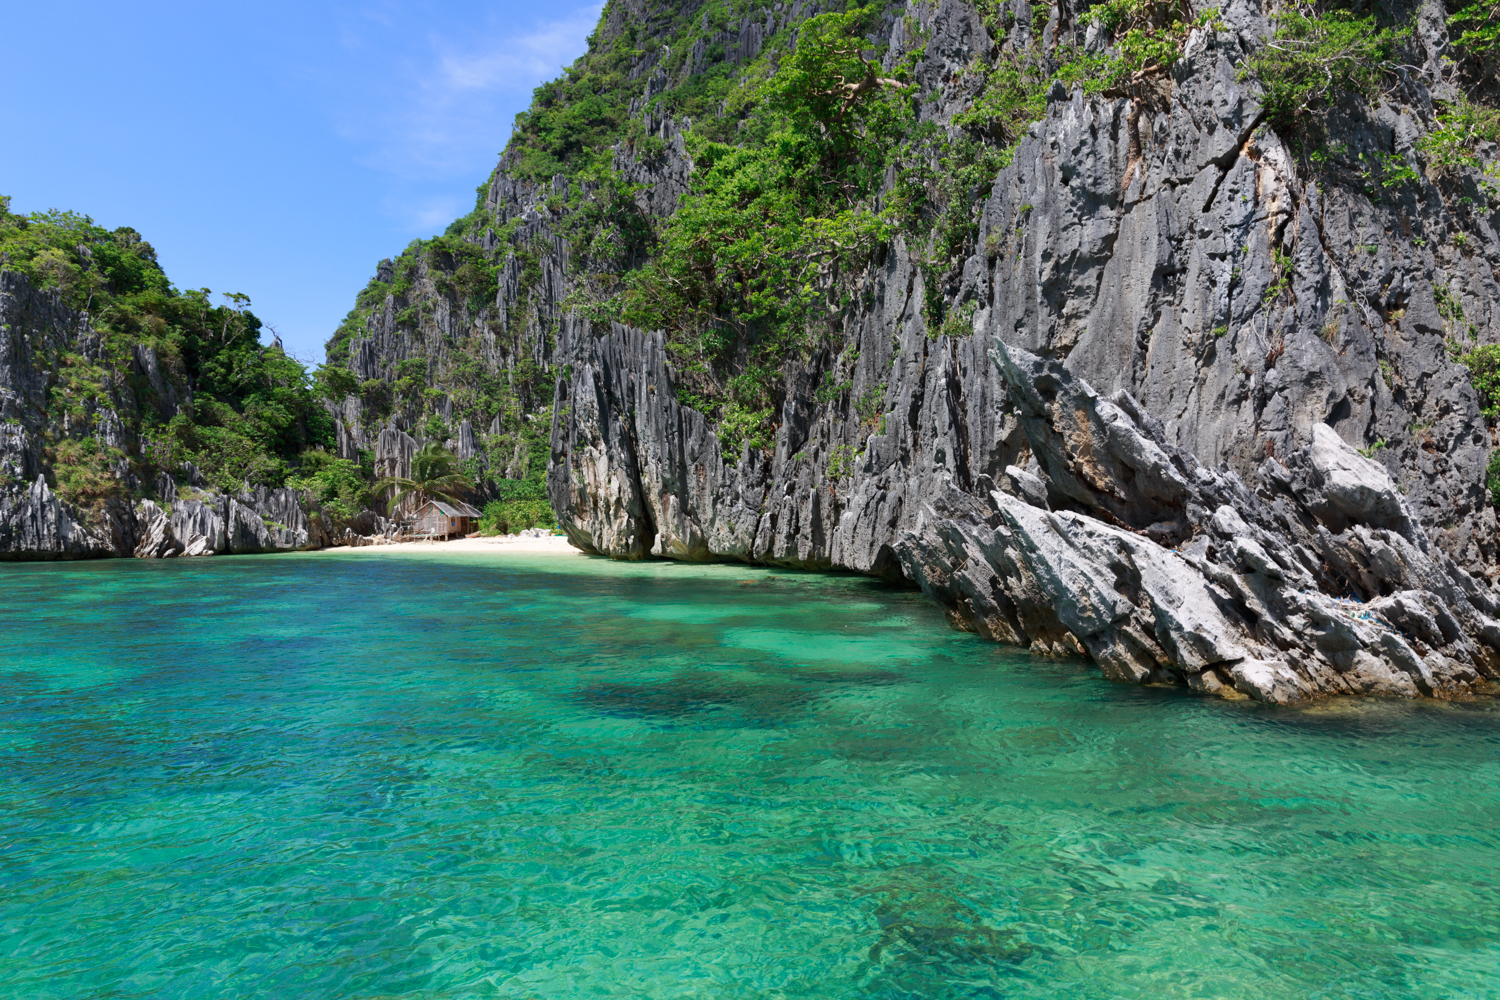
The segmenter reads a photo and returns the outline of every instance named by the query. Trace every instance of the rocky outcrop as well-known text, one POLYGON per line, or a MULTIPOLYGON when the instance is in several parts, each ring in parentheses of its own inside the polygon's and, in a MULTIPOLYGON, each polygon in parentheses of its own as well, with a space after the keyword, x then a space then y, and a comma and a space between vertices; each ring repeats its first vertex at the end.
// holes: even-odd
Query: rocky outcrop
POLYGON ((1086 653, 1110 678, 1136 682, 1172 682, 1215 693, 1237 691, 1265 701, 1286 702, 1327 694, 1457 695, 1500 676, 1500 613, 1494 593, 1434 546, 1381 466, 1359 455, 1325 424, 1314 425, 1311 444, 1284 458, 1263 460, 1254 492, 1227 465, 1212 470, 1167 441, 1163 426, 1126 393, 1107 401, 1063 366, 1000 344, 994 357, 1019 403, 1022 424, 1055 509, 1038 493, 1022 498, 995 489, 982 499, 949 487, 943 499, 924 505, 916 526, 897 545, 906 571, 962 627, 1045 654, 1086 653))
POLYGON ((368 510, 348 523, 332 519, 309 497, 296 490, 262 488, 230 496, 210 492, 160 503, 151 499, 109 505, 101 515, 90 516, 62 500, 40 476, 28 489, 0 494, 0 560, 43 560, 121 557, 164 558, 295 551, 347 545, 358 546, 393 541, 399 533, 397 523, 368 510))
POLYGON ((685 143, 693 121, 661 110, 652 100, 717 68, 745 66, 762 56, 770 38, 785 35, 822 10, 817 3, 800 0, 741 15, 641 0, 614 0, 606 5, 598 37, 663 41, 693 25, 693 41, 685 46, 642 44, 627 75, 637 89, 628 106, 641 126, 611 145, 612 184, 602 186, 588 179, 522 177, 514 150, 503 154, 474 213, 486 218, 460 237, 487 254, 498 279, 492 298, 464 294, 437 254, 421 252, 378 263, 374 282, 358 300, 354 329, 343 328, 327 342, 328 362, 346 367, 366 389, 333 404, 338 455, 354 460, 361 451, 376 451, 385 436, 400 432, 424 444, 433 439, 497 478, 518 479, 535 472, 515 465, 516 437, 533 438, 546 427, 501 427, 508 404, 494 405, 498 386, 506 386, 532 415, 550 402, 554 372, 574 359, 560 344, 562 326, 577 323, 568 306, 608 298, 620 274, 644 262, 652 236, 573 247, 570 213, 612 213, 606 192, 624 188, 642 217, 659 221, 675 212, 689 187, 693 164, 685 143), (404 380, 419 380, 422 390, 393 398, 373 386, 404 380), (426 417, 441 416, 444 431, 429 430, 426 417), (460 425, 469 421, 474 440, 467 444, 460 425), (402 364, 426 361, 419 375, 402 364))
MULTIPOLYGON (((789 371, 774 452, 723 455, 712 422, 678 401, 662 336, 562 316, 554 356, 570 363, 555 393, 550 496, 569 537, 581 548, 623 558, 731 559, 907 577, 943 606, 956 626, 1044 653, 1088 655, 1110 676, 1282 702, 1335 693, 1458 694, 1497 676, 1496 521, 1484 479, 1492 439, 1457 351, 1500 338, 1492 319, 1500 306, 1500 217, 1458 197, 1452 180, 1421 177, 1374 200, 1349 167, 1309 174, 1264 122, 1256 86, 1238 68, 1270 30, 1259 7, 1240 1, 1221 10, 1221 30, 1195 30, 1162 90, 1146 98, 1104 98, 1054 87, 1047 111, 999 173, 982 208, 977 252, 946 279, 918 265, 919 251, 897 238, 850 290, 842 346, 789 371), (938 291, 947 323, 922 307, 938 291), (841 382, 848 387, 833 401, 816 389, 841 382)), ((890 28, 891 63, 920 44, 921 114, 942 123, 965 106, 963 67, 995 44, 970 6, 914 3, 890 28)), ((1408 146, 1432 122, 1431 77, 1407 77, 1401 99, 1331 119, 1332 141, 1351 157, 1408 146)), ((1441 18, 1426 17, 1422 45, 1441 55, 1441 18)))
MULTIPOLYGON (((170 419, 185 402, 186 393, 164 375, 155 353, 145 345, 135 344, 122 370, 112 362, 87 315, 65 307, 56 293, 34 289, 22 273, 0 268, 0 560, 44 560, 137 556, 146 558, 284 551, 354 543, 394 534, 390 523, 369 513, 349 524, 334 524, 311 497, 290 489, 257 489, 229 495, 194 488, 180 496, 174 475, 161 474, 154 482, 139 481, 128 458, 140 455, 141 442, 131 433, 134 415, 153 408, 160 421, 170 419), (49 483, 48 446, 64 439, 89 440, 115 454, 110 467, 118 489, 87 510, 66 501, 49 483), (48 407, 65 364, 80 363, 97 367, 97 391, 72 400, 58 421, 48 407), (130 392, 132 380, 142 389, 130 392)), ((185 483, 203 485, 196 469, 183 463, 180 477, 185 483)))
POLYGON ((26 560, 77 559, 104 557, 117 554, 109 531, 90 528, 82 514, 55 494, 48 486, 43 476, 38 475, 34 483, 22 489, 13 488, 0 494, 0 559, 26 560))
MULTIPOLYGON (((44 471, 43 432, 48 424, 48 396, 65 351, 74 351, 86 362, 97 362, 100 355, 100 337, 89 327, 87 316, 66 307, 55 293, 35 290, 23 274, 0 267, 0 484, 7 484, 11 493, 22 491, 44 471)), ((119 442, 120 413, 129 404, 107 385, 101 398, 92 398, 78 408, 83 412, 69 416, 99 436, 119 442)))
POLYGON ((644 131, 659 144, 651 151, 625 146, 617 147, 613 165, 619 179, 626 184, 639 187, 635 199, 638 207, 649 216, 666 217, 675 212, 683 196, 688 192, 693 164, 686 150, 684 129, 691 129, 691 122, 677 122, 669 116, 661 117, 648 112, 644 114, 644 131))
POLYGON ((1270 27, 1256 5, 1240 2, 1223 7, 1224 30, 1193 32, 1165 93, 1152 102, 1061 94, 997 178, 981 219, 983 253, 969 260, 955 290, 955 306, 973 308, 975 331, 1057 359, 1108 395, 1125 389, 1162 423, 1167 438, 1212 466, 1224 462, 1248 477, 1267 455, 1286 455, 1309 444, 1312 426, 1325 422, 1351 444, 1380 447, 1375 458, 1405 490, 1406 502, 1439 544, 1464 565, 1483 573, 1497 559, 1495 518, 1483 483, 1491 439, 1456 351, 1497 336, 1493 321, 1500 298, 1493 265, 1500 257, 1494 210, 1472 213, 1457 192, 1423 176, 1371 198, 1363 158, 1410 144, 1433 120, 1428 82, 1409 78, 1399 98, 1330 122, 1329 147, 1343 150, 1351 164, 1309 173, 1264 121, 1256 84, 1240 76, 1239 62, 1261 44, 1270 27))
POLYGON ((147 525, 144 539, 134 552, 139 557, 164 557, 254 553, 323 548, 332 542, 318 509, 306 510, 307 500, 295 490, 263 488, 236 496, 208 495, 202 498, 178 499, 171 504, 170 512, 154 504, 143 503, 141 514, 147 525))
MULTIPOLYGON (((504 379, 535 365, 554 386, 548 488, 557 516, 576 546, 619 558, 727 559, 878 574, 924 586, 958 626, 1044 652, 1089 655, 1111 676, 1282 701, 1337 692, 1458 693, 1494 674, 1492 585, 1500 549, 1485 473, 1493 434, 1457 354, 1500 339, 1500 218, 1472 177, 1423 175, 1373 191, 1367 169, 1393 152, 1416 164, 1413 142, 1435 124, 1434 97, 1452 97, 1437 71, 1446 42, 1440 5, 1424 0, 1416 36, 1422 58, 1385 100, 1331 113, 1330 160, 1313 171, 1266 123, 1257 83, 1242 71, 1271 28, 1259 3, 1235 0, 1189 36, 1172 70, 1124 97, 1052 86, 1045 118, 1030 127, 982 196, 972 254, 937 267, 931 248, 897 236, 840 287, 839 329, 784 370, 774 447, 725 455, 714 420, 680 401, 665 336, 589 319, 586 307, 634 258, 600 264, 563 238, 578 180, 521 180, 503 156, 481 206, 496 223, 480 238, 500 269, 495 305, 475 313, 419 275, 415 323, 388 301, 350 344, 350 366, 360 379, 393 379, 402 362, 426 356, 433 380, 467 356, 504 379), (1081 409, 1057 411, 1059 392, 1081 409)), ((628 75, 644 89, 629 110, 640 126, 614 150, 613 167, 653 226, 691 187, 690 121, 666 116, 652 100, 705 68, 702 60, 765 57, 814 6, 739 12, 700 48, 645 47, 628 75)), ((1073 30, 1064 4, 1042 26, 1017 2, 1004 39, 961 0, 913 1, 874 28, 887 70, 910 58, 920 121, 955 137, 954 116, 974 105, 981 65, 1037 36, 1048 49, 1073 30)), ((397 464, 419 420, 348 399, 340 412, 349 442, 397 464)), ((639 0, 609 6, 600 36, 689 15, 639 0)), ((435 383, 457 413, 482 430, 461 384, 435 383)), ((489 461, 510 475, 514 443, 489 461)))
POLYGON ((757 547, 758 501, 766 488, 757 455, 748 459, 740 471, 724 461, 718 441, 703 414, 677 402, 660 338, 617 325, 611 335, 594 342, 587 358, 574 367, 572 379, 559 384, 547 485, 554 510, 568 512, 559 520, 573 543, 584 550, 630 559, 650 555, 697 561, 727 557, 767 562, 773 553, 757 547))
MULTIPOLYGON (((1313 425, 1308 446, 1260 462, 1251 487, 1225 463, 1213 469, 1168 440, 1164 426, 1123 390, 1106 401, 1067 367, 997 341, 993 365, 1013 409, 999 425, 1015 428, 1034 472, 1013 466, 964 486, 955 474, 963 468, 933 463, 919 479, 895 461, 850 494, 826 479, 799 488, 801 458, 779 452, 769 463, 750 451, 737 466, 726 462, 705 417, 676 400, 659 337, 617 326, 559 388, 549 489, 571 541, 582 549, 623 558, 731 559, 814 568, 835 565, 910 579, 942 606, 955 626, 1047 655, 1087 655, 1112 679, 1176 684, 1217 694, 1283 702, 1334 694, 1455 695, 1500 676, 1500 608, 1487 580, 1470 575, 1432 540, 1382 466, 1358 453, 1324 423, 1313 425)), ((872 434, 865 459, 901 453, 902 445, 872 434)))
MULTIPOLYGON (((209 494, 198 498, 178 498, 166 509, 150 501, 142 501, 138 513, 144 524, 143 537, 133 554, 144 559, 223 554, 244 554, 312 549, 349 543, 350 527, 333 525, 308 499, 293 489, 260 489, 230 497, 209 494)), ((385 525, 371 524, 372 534, 379 534, 385 525)))

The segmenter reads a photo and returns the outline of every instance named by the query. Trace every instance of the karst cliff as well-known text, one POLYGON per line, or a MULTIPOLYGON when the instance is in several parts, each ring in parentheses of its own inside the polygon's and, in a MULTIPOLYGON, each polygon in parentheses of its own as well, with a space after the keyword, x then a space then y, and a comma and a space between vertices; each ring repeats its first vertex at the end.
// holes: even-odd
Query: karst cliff
MULTIPOLYGON (((1147 4, 1029 6, 941 2, 867 8, 858 19, 800 4, 680 7, 610 4, 585 60, 538 96, 472 213, 448 232, 498 264, 495 286, 466 301, 451 247, 418 246, 384 268, 329 351, 375 389, 417 364, 460 453, 510 466, 536 414, 550 416, 548 490, 560 523, 577 546, 620 558, 730 559, 905 577, 942 604, 954 625, 1046 654, 1085 654, 1111 677, 1287 702, 1329 693, 1453 694, 1477 689, 1499 669, 1489 402, 1473 384, 1498 297, 1493 198, 1476 156, 1454 166, 1432 139, 1468 101, 1446 9, 1429 3, 1361 21, 1363 36, 1399 48, 1401 67, 1287 110, 1285 59, 1313 18, 1243 1, 1212 10, 1147 4), (795 74, 817 73, 797 56, 811 41, 835 81, 902 105, 897 132, 871 112, 847 145, 875 136, 877 177, 862 186, 824 163, 821 230, 751 243, 743 225, 789 228, 739 150, 795 140, 795 74), (484 376, 534 397, 510 414, 485 404, 484 376), (680 284, 684 300, 663 304, 650 282, 680 284), (1130 55, 1140 36, 1163 43, 1154 56, 1130 55), (766 306, 765 295, 804 299, 796 310, 766 306), (737 218, 725 192, 761 213, 737 218), (557 142, 571 114, 579 145, 557 142), (694 250, 716 237, 737 251, 694 250), (788 245, 817 262, 799 269, 788 245)), ((381 410, 351 395, 338 414, 344 450, 414 446, 422 404, 381 410)), ((821 123, 825 140, 856 117, 850 102, 821 123)), ((1360 12, 1329 10, 1328 23, 1352 23, 1360 12)))
POLYGON ((265 552, 365 543, 392 527, 363 504, 368 497, 354 464, 333 458, 333 422, 307 371, 275 343, 261 344, 259 324, 243 295, 227 295, 228 304, 214 306, 206 289, 179 291, 167 280, 150 245, 127 226, 109 232, 77 213, 53 211, 18 216, 0 196, 0 560, 43 560, 135 556, 146 558, 265 552))
POLYGON ((1337 693, 1461 696, 1500 676, 1496 522, 1490 485, 1499 287, 1491 59, 1455 5, 1297 8, 1237 0, 1216 7, 1128 0, 1091 4, 915 2, 865 7, 767 2, 680 4, 611 0, 583 58, 537 94, 468 216, 383 263, 328 346, 328 367, 346 374, 330 401, 337 457, 400 473, 419 444, 444 441, 495 497, 544 477, 553 512, 575 546, 614 557, 729 560, 876 574, 918 585, 962 628, 1045 655, 1085 655, 1110 677, 1286 703, 1337 693))

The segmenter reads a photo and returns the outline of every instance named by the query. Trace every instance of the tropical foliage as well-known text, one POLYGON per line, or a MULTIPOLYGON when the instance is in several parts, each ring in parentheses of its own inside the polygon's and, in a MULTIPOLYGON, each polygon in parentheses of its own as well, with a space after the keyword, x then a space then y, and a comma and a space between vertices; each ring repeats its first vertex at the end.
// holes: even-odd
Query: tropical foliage
POLYGON ((457 459, 437 442, 433 440, 415 452, 411 460, 411 474, 407 477, 390 476, 378 480, 373 487, 373 493, 385 500, 388 509, 394 511, 408 496, 419 506, 429 500, 460 502, 473 488, 473 481, 459 469, 457 459))
POLYGON ((556 523, 548 498, 544 482, 539 478, 523 480, 501 480, 495 484, 499 498, 484 506, 479 529, 486 534, 509 534, 537 527, 554 528, 556 523))
POLYGON ((285 353, 276 339, 262 343, 262 325, 242 293, 225 294, 217 305, 209 288, 177 290, 163 273, 153 247, 129 226, 108 230, 82 214, 55 210, 25 214, 11 213, 9 197, 0 197, 0 266, 25 274, 35 288, 56 293, 65 305, 85 312, 103 339, 97 356, 65 351, 50 361, 54 380, 51 458, 58 471, 58 486, 67 498, 88 507, 123 491, 117 471, 121 460, 136 465, 138 478, 149 479, 158 471, 176 471, 190 461, 214 484, 233 490, 249 484, 282 485, 307 450, 332 445, 332 423, 303 366, 285 353), (139 395, 134 427, 128 428, 140 447, 129 455, 87 438, 66 439, 64 413, 85 414, 107 404, 111 392, 139 395), (177 400, 177 411, 147 382, 112 384, 132 366, 137 348, 150 348, 177 400))
POLYGON ((1258 79, 1264 89, 1263 103, 1269 123, 1289 137, 1305 133, 1320 121, 1320 114, 1346 95, 1370 100, 1377 99, 1411 33, 1409 27, 1379 27, 1374 16, 1359 16, 1340 8, 1317 14, 1297 6, 1275 14, 1276 33, 1245 65, 1245 75, 1258 79))
POLYGON ((831 299, 841 273, 859 269, 897 231, 904 218, 900 207, 881 211, 869 203, 914 119, 902 70, 888 77, 865 52, 864 32, 877 11, 863 7, 845 14, 825 14, 803 23, 795 53, 760 88, 743 132, 754 140, 736 146, 704 139, 692 142, 695 171, 692 193, 665 227, 650 263, 627 276, 622 305, 623 318, 642 327, 666 329, 686 397, 720 418, 720 437, 727 449, 769 446, 783 365, 812 351, 831 329, 829 320, 838 307, 831 299))
POLYGON ((315 499, 322 510, 336 519, 349 520, 371 506, 373 499, 369 473, 360 464, 346 459, 340 459, 322 451, 308 451, 301 456, 298 470, 287 481, 286 485, 305 491, 315 499))
POLYGON ((1500 345, 1491 344, 1478 347, 1460 356, 1457 361, 1468 369, 1471 381, 1479 395, 1483 415, 1492 420, 1500 416, 1500 345))

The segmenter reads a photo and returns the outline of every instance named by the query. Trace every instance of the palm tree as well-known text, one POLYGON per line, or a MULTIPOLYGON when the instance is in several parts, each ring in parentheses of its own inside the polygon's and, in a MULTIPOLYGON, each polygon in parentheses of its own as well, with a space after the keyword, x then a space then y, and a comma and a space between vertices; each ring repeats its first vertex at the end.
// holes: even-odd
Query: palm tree
POLYGON ((414 454, 411 461, 411 478, 395 476, 385 477, 374 484, 373 491, 378 496, 389 490, 396 490, 387 500, 387 509, 393 511, 407 496, 414 496, 418 507, 430 499, 461 503, 460 496, 471 491, 473 486, 469 478, 455 468, 455 457, 436 442, 429 442, 414 454))

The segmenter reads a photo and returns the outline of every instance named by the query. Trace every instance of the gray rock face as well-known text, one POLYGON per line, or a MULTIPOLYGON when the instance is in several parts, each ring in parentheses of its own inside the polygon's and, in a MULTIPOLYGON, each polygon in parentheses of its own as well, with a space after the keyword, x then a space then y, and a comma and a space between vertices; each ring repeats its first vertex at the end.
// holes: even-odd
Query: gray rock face
POLYGON ((117 554, 108 531, 89 528, 80 512, 65 502, 49 489, 43 477, 39 475, 33 484, 22 490, 13 489, 0 495, 0 559, 24 560, 71 559, 106 557, 117 554))
POLYGON ((388 427, 381 430, 377 438, 375 452, 375 471, 377 477, 409 477, 411 473, 411 460, 419 446, 417 440, 396 427, 388 427))
POLYGON ((1456 566, 1415 521, 1381 467, 1355 452, 1324 424, 1314 427, 1313 443, 1282 462, 1267 457, 1260 470, 1261 490, 1252 492, 1227 466, 1213 471, 1166 441, 1163 427, 1126 394, 1107 401, 1061 365, 1000 345, 996 363, 1021 400, 1021 423, 1051 487, 1081 509, 1053 512, 993 490, 985 504, 962 493, 970 509, 962 515, 930 505, 898 546, 906 572, 963 627, 1046 654, 1085 652, 1111 678, 1136 682, 1169 681, 1220 694, 1232 690, 1275 703, 1340 693, 1461 694, 1500 674, 1500 623, 1493 591, 1456 566))
POLYGON ((86 355, 97 339, 87 327, 85 317, 63 306, 56 295, 34 290, 23 274, 0 268, 0 483, 8 483, 12 491, 23 487, 43 472, 42 429, 47 421, 47 398, 51 383, 51 372, 61 351, 78 344, 86 355))
MULTIPOLYGON (((513 341, 443 327, 444 307, 435 304, 420 336, 380 317, 350 361, 361 378, 390 375, 405 357, 468 350, 502 370, 528 358, 556 376, 548 490, 573 543, 618 558, 730 559, 905 577, 928 591, 957 626, 1041 652, 1089 655, 1111 677, 1282 701, 1340 692, 1455 694, 1495 675, 1496 520, 1483 479, 1493 441, 1456 350, 1500 340, 1500 218, 1423 177, 1370 200, 1357 156, 1406 148, 1432 125, 1432 95, 1446 92, 1433 72, 1409 76, 1399 97, 1329 125, 1351 160, 1310 175, 1265 122, 1256 83, 1241 79, 1240 65, 1269 32, 1258 6, 1238 0, 1221 9, 1222 30, 1195 30, 1170 75, 1149 99, 1090 97, 1060 86, 979 205, 977 250, 946 276, 921 265, 925 250, 896 239, 849 285, 841 342, 788 369, 774 450, 725 455, 711 420, 678 402, 662 334, 592 323, 563 303, 591 280, 573 260, 548 199, 566 182, 528 183, 497 169, 485 203, 499 221, 517 221, 538 258, 528 279, 514 258, 504 261, 495 309, 513 341), (818 386, 849 385, 831 401, 818 386), (922 306, 938 299, 945 323, 922 306)), ((888 67, 916 52, 919 116, 945 128, 975 95, 966 66, 1030 35, 1032 8, 1018 0, 1011 42, 992 38, 972 5, 939 0, 882 21, 888 67)), ((657 152, 616 149, 615 166, 641 189, 636 205, 653 218, 669 213, 689 183, 683 122, 654 118, 648 96, 636 109, 657 152)), ((1418 35, 1431 67, 1447 43, 1441 9, 1427 0, 1418 35)), ((725 29, 726 54, 755 46, 759 14, 725 29)), ((360 448, 380 443, 404 430, 395 423, 361 429, 360 448)), ((652 56, 635 67, 652 88, 670 85, 652 56)), ((1040 37, 1056 40, 1061 8, 1055 7, 1040 37)))
MULTIPOLYGON (((130 503, 112 498, 90 513, 80 510, 60 497, 46 483, 47 464, 45 452, 49 400, 64 351, 72 351, 88 362, 102 362, 102 342, 85 315, 65 307, 55 293, 33 289, 25 275, 0 268, 0 559, 75 559, 127 554, 136 546, 138 529, 130 503)), ((121 413, 130 413, 138 403, 133 395, 120 389, 121 380, 108 380, 97 395, 66 414, 65 434, 79 438, 91 436, 106 447, 129 448, 135 443, 126 437, 121 413)), ((154 354, 147 350, 134 356, 138 376, 161 383, 154 354)), ((138 485, 124 462, 115 474, 128 486, 138 485)))
POLYGON ((766 561, 787 561, 757 544, 758 515, 745 508, 765 494, 759 461, 749 457, 739 471, 725 464, 718 441, 702 414, 677 402, 668 371, 661 337, 618 326, 610 336, 593 342, 591 355, 574 368, 572 381, 559 382, 547 484, 554 510, 568 512, 560 521, 573 543, 587 551, 634 559, 650 554, 694 561, 728 557, 766 561))
POLYGON ((132 554, 139 558, 170 558, 182 554, 183 547, 171 530, 171 515, 152 500, 143 500, 137 509, 137 516, 141 531, 141 538, 132 554))
MULTIPOLYGON (((133 554, 143 559, 303 550, 350 543, 345 536, 351 529, 332 526, 309 500, 293 489, 262 489, 229 497, 215 494, 173 501, 170 513, 151 501, 142 501, 136 513, 143 525, 142 539, 133 554)), ((380 533, 381 526, 371 525, 372 533, 380 533)))
MULTIPOLYGON (((67 350, 109 367, 87 315, 65 308, 54 293, 36 291, 20 273, 0 268, 0 559, 32 560, 135 556, 146 558, 283 551, 353 543, 359 527, 369 527, 373 535, 391 534, 390 525, 377 517, 368 524, 334 525, 312 499, 290 489, 261 489, 232 496, 208 492, 182 499, 171 476, 164 474, 150 485, 138 482, 125 461, 116 471, 122 494, 87 512, 67 503, 48 486, 45 445, 49 434, 82 438, 90 435, 103 444, 137 455, 139 443, 125 433, 122 416, 153 405, 162 419, 169 419, 184 402, 176 387, 163 376, 154 351, 137 345, 129 358, 128 373, 150 389, 140 398, 125 389, 125 372, 111 371, 98 398, 85 401, 82 416, 66 413, 67 427, 49 427, 48 401, 57 377, 60 355, 67 350)), ((185 464, 182 477, 190 484, 203 485, 196 469, 185 464)))
POLYGON ((622 146, 616 149, 614 168, 622 182, 643 186, 635 201, 642 211, 654 216, 665 217, 673 213, 688 190, 693 164, 686 150, 683 128, 670 117, 659 119, 649 114, 645 122, 647 134, 661 140, 664 149, 657 155, 642 154, 633 148, 622 146))
POLYGON ((953 625, 1048 655, 1087 655, 1113 680, 1180 683, 1202 691, 1284 702, 1331 694, 1453 695, 1500 676, 1500 611, 1487 581, 1471 576, 1431 540, 1381 466, 1359 455, 1325 424, 1314 425, 1311 444, 1282 459, 1264 458, 1253 490, 1225 464, 1213 470, 1167 439, 1163 425, 1124 391, 1106 401, 1065 366, 998 343, 994 363, 1015 409, 1012 419, 1037 471, 1005 468, 1014 496, 984 479, 964 489, 949 467, 931 466, 922 478, 901 480, 896 462, 854 495, 841 498, 836 484, 798 494, 796 461, 761 462, 752 452, 736 468, 726 464, 706 419, 671 395, 660 337, 617 326, 558 389, 549 490, 572 542, 581 548, 622 558, 735 559, 808 567, 835 565, 910 578, 945 609, 953 625))
MULTIPOLYGON (((1302 173, 1281 139, 1263 128, 1255 85, 1238 80, 1237 62, 1268 28, 1254 7, 1236 2, 1224 10, 1231 32, 1193 34, 1162 107, 1138 109, 1139 152, 1130 143, 1130 100, 1087 100, 1079 91, 1053 106, 996 181, 980 222, 987 255, 968 262, 956 300, 976 304, 976 329, 1033 352, 1056 357, 1107 394, 1127 390, 1162 422, 1167 439, 1214 465, 1224 461, 1246 476, 1269 454, 1285 455, 1310 443, 1311 427, 1322 422, 1358 446, 1386 442, 1377 459, 1406 491, 1407 503, 1441 546, 1479 572, 1496 561, 1495 521, 1484 490, 1484 462, 1492 444, 1464 370, 1449 357, 1448 342, 1469 343, 1468 321, 1484 339, 1500 295, 1491 264, 1500 254, 1493 215, 1467 217, 1426 179, 1372 202, 1358 183, 1302 173), (1443 235, 1465 230, 1484 250, 1463 250, 1443 235)), ((1368 123, 1337 122, 1335 139, 1353 149, 1389 148, 1403 132, 1418 134, 1420 111, 1380 104, 1368 123)), ((1427 101, 1419 84, 1413 101, 1427 101)))

